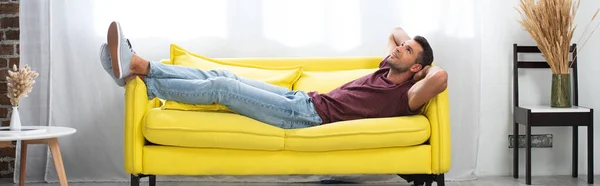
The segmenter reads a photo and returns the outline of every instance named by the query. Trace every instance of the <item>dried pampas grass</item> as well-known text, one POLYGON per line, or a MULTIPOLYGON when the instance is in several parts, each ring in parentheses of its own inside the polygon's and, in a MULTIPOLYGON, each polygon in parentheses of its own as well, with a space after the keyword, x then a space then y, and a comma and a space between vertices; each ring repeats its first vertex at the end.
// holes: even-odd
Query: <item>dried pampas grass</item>
POLYGON ((25 65, 24 68, 18 69, 15 64, 12 69, 8 71, 8 75, 6 78, 8 82, 7 85, 7 94, 13 107, 18 107, 19 101, 22 98, 27 97, 27 94, 31 92, 35 82, 34 80, 39 74, 34 71, 32 71, 28 65, 25 65))
MULTIPOLYGON (((526 29, 536 42, 547 62, 551 68, 553 74, 568 74, 569 64, 569 50, 574 31, 576 27, 573 23, 581 0, 570 1, 572 0, 520 0, 520 6, 521 10, 517 9, 522 17, 521 24, 526 29)), ((597 10, 590 22, 582 34, 581 39, 598 13, 597 10)), ((589 38, 596 29, 594 29, 580 48, 579 46, 579 50, 583 49, 589 38)))
POLYGON ((551 69, 553 74, 568 74, 569 61, 568 56, 572 37, 575 29, 574 20, 579 4, 579 0, 574 1, 568 0, 520 0, 520 11, 518 10, 522 17, 521 24, 529 33, 533 37, 551 69))

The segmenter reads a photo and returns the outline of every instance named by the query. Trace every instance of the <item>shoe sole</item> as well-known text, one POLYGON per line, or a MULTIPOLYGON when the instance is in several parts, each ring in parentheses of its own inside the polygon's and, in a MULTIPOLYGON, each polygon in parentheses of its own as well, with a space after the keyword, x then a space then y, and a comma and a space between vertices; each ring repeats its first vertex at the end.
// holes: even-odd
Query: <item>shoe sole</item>
POLYGON ((121 30, 119 24, 116 22, 112 22, 109 28, 107 37, 108 39, 107 43, 110 51, 112 67, 113 73, 117 79, 121 79, 122 70, 121 68, 120 55, 121 37, 120 39, 121 34, 121 30))

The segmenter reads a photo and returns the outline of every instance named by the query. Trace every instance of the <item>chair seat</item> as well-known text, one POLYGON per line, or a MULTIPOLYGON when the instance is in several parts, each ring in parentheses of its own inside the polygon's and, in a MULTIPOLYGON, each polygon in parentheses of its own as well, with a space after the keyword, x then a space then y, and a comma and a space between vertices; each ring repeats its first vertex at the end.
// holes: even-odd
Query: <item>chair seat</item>
POLYGON ((146 114, 143 127, 143 134, 147 140, 153 143, 163 145, 185 147, 215 148, 261 150, 324 151, 382 148, 411 146, 421 144, 428 140, 430 133, 430 127, 427 118, 421 115, 387 118, 366 119, 338 122, 309 128, 297 129, 281 129, 244 116, 232 113, 214 112, 186 111, 153 109, 146 114))
POLYGON ((524 107, 518 106, 514 108, 514 116, 515 122, 520 124, 534 126, 588 126, 589 124, 593 124, 592 119, 593 113, 593 109, 583 107, 579 107, 575 106, 571 108, 552 108, 548 106, 526 106, 524 107))
POLYGON ((584 107, 580 106, 574 106, 566 108, 556 108, 552 107, 549 105, 522 105, 521 108, 528 109, 533 113, 566 113, 585 112, 590 112, 591 108, 584 107))

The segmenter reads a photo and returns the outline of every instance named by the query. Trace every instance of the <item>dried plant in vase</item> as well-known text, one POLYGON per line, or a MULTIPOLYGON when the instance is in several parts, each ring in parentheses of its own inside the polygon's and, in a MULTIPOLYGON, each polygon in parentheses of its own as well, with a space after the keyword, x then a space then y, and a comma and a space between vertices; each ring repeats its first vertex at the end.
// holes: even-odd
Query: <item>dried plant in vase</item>
MULTIPOLYGON (((571 42, 576 27, 574 21, 580 2, 579 0, 520 0, 520 9, 516 10, 521 14, 522 20, 519 21, 536 42, 541 52, 551 69, 552 73, 551 107, 571 107, 571 85, 569 75, 569 57, 571 42)), ((597 14, 597 10, 590 22, 582 34, 581 40, 597 14)), ((585 43, 578 49, 581 51, 585 45, 585 43)), ((586 40, 594 33, 595 29, 589 35, 586 40)))
POLYGON ((7 96, 10 100, 12 107, 12 112, 10 126, 11 130, 19 130, 21 127, 20 118, 18 112, 19 101, 23 98, 27 97, 27 94, 31 92, 35 83, 34 79, 40 75, 34 71, 27 65, 23 66, 25 67, 18 70, 15 64, 12 69, 8 71, 7 82, 7 96))

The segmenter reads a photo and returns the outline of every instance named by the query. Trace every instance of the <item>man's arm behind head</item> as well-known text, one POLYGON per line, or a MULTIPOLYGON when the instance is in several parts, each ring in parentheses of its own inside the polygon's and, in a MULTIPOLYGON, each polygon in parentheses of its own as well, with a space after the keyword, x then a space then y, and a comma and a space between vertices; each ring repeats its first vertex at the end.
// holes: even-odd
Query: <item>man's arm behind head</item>
POLYGON ((392 30, 389 36, 386 50, 387 50, 386 56, 392 53, 395 48, 399 46, 399 44, 403 41, 409 40, 411 39, 407 33, 401 27, 397 27, 392 30))
POLYGON ((431 99, 446 89, 447 85, 447 80, 448 76, 446 70, 436 66, 432 66, 434 67, 424 68, 422 73, 427 74, 410 88, 408 92, 408 96, 409 108, 412 110, 416 110, 426 103, 431 99))

